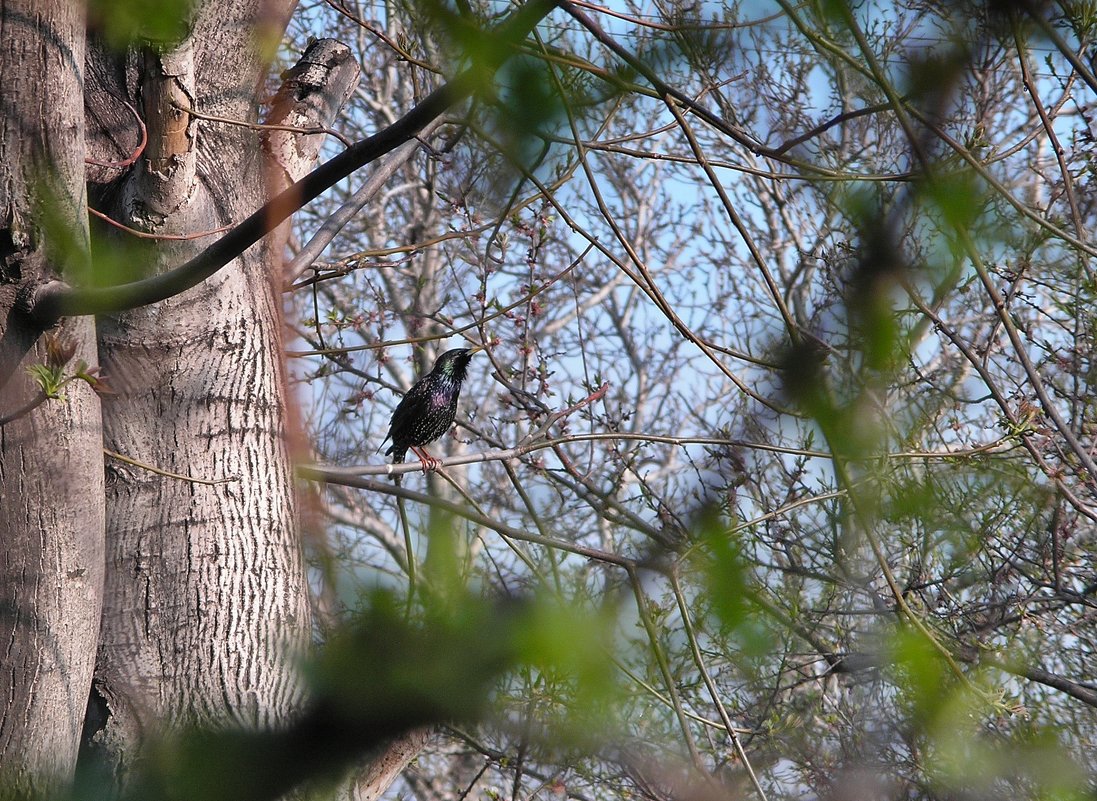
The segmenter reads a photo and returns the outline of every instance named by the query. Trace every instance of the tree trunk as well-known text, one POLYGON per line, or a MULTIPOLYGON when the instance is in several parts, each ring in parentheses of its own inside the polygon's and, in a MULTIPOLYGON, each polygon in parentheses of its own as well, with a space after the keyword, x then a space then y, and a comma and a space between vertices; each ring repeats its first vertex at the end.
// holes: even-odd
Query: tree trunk
MULTIPOLYGON (((296 521, 291 467, 285 440, 287 393, 283 366, 279 282, 280 253, 261 243, 196 288, 161 303, 102 319, 99 354, 115 394, 103 405, 106 448, 169 473, 217 483, 198 483, 113 460, 108 464, 106 601, 92 704, 100 725, 91 738, 121 774, 133 762, 146 735, 161 728, 192 724, 276 726, 297 708, 301 691, 294 662, 311 635, 308 595, 296 521)), ((191 234, 238 222, 268 199, 267 172, 258 135, 249 128, 202 120, 190 112, 254 122, 265 60, 250 37, 285 19, 289 8, 268 3, 208 3, 199 9, 190 38, 170 49, 144 53, 129 98, 136 107, 141 96, 150 148, 130 173, 104 193, 103 202, 122 223, 161 234, 191 234)), ((158 241, 146 266, 150 272, 175 267, 213 240, 158 241)))
MULTIPOLYGON (((316 156, 318 137, 281 134, 270 143, 268 158, 256 130, 207 117, 255 122, 268 55, 259 49, 280 37, 292 3, 250 0, 198 3, 186 40, 122 54, 93 41, 85 62, 84 11, 72 2, 22 0, 1 5, 0 56, 5 82, 0 141, 0 417, 12 417, 0 429, 0 642, 4 643, 0 688, 0 787, 48 788, 71 777, 80 738, 124 780, 152 735, 188 724, 278 727, 299 709, 302 691, 295 664, 311 637, 309 597, 296 520, 292 468, 285 439, 288 396, 283 358, 280 267, 286 228, 257 245, 199 286, 157 304, 94 320, 66 319, 46 338, 22 310, 32 305, 36 288, 56 277, 75 284, 89 280, 86 184, 98 210, 130 227, 159 235, 201 234, 240 221, 305 171, 316 156), (68 376, 80 360, 101 366, 113 393, 101 400, 83 379, 67 382, 64 398, 33 404, 38 390, 25 367, 58 359, 72 343, 68 376), (148 147, 138 156, 139 116, 148 128, 148 147)), ((326 42, 297 70, 272 117, 306 127, 327 127, 358 78, 348 50, 326 42)), ((128 274, 90 276, 109 283, 171 269, 208 246, 213 237, 159 239, 136 251, 132 236, 98 224, 94 239, 128 274)), ((403 741, 371 771, 375 792, 414 751, 403 741)))
POLYGON ((65 374, 70 375, 78 359, 95 364, 95 323, 89 318, 67 320, 47 335, 22 313, 37 286, 64 273, 70 281, 87 266, 87 237, 83 155, 83 99, 84 12, 81 3, 46 0, 18 0, 0 4, 0 70, 4 84, 0 123, 0 417, 15 417, 0 427, 0 697, 0 776, 5 792, 45 790, 68 779, 74 767, 98 633, 103 575, 103 471, 99 400, 85 381, 71 381, 62 390, 63 395, 25 411, 41 394, 25 368, 65 361, 47 353, 47 337, 72 352, 65 374))

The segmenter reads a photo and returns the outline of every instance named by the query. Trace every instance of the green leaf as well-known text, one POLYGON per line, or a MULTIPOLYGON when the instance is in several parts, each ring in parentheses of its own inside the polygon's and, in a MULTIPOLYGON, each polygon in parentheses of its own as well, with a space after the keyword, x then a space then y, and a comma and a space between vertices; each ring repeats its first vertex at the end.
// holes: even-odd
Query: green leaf
POLYGON ((891 637, 890 646, 891 666, 897 684, 902 690, 915 719, 925 725, 937 716, 947 695, 948 668, 941 656, 923 634, 912 628, 897 630, 891 637))
POLYGON ((26 368, 28 373, 45 396, 50 399, 60 399, 64 397, 60 391, 66 382, 62 366, 57 366, 45 364, 32 364, 26 368))
POLYGON ((89 0, 88 13, 89 28, 99 34, 110 46, 122 50, 135 40, 144 40, 166 45, 176 44, 184 39, 189 30, 194 4, 193 0, 89 0))
MULTIPOLYGON (((702 575, 701 595, 707 603, 697 605, 699 613, 711 609, 725 635, 734 639, 745 656, 754 656, 768 652, 773 646, 769 628, 757 613, 756 590, 753 584, 751 571, 742 552, 742 544, 737 532, 731 529, 715 507, 705 507, 694 526, 698 542, 692 561, 702 575)), ((704 627, 704 621, 698 619, 697 626, 704 627)))

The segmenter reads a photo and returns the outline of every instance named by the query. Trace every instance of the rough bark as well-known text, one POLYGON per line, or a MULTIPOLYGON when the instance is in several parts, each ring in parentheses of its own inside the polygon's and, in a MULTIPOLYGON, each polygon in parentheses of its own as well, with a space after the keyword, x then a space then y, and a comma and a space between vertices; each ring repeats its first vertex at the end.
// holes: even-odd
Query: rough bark
MULTIPOLYGON (((213 485, 182 481, 118 462, 108 464, 106 598, 92 705, 100 723, 90 739, 122 775, 139 753, 146 736, 164 728, 190 724, 275 726, 289 718, 299 704, 300 686, 293 661, 310 637, 310 619, 285 434, 286 396, 279 297, 274 285, 279 259, 268 244, 259 244, 200 286, 160 303, 101 320, 100 356, 117 394, 104 404, 105 447, 174 473, 226 481, 213 485)), ((202 232, 242 219, 268 198, 265 170, 258 137, 251 129, 198 119, 181 109, 254 122, 264 59, 249 36, 274 21, 284 24, 288 6, 236 1, 204 4, 198 11, 190 37, 178 47, 146 52, 139 78, 151 150, 120 183, 104 193, 103 203, 126 225, 167 234, 202 232)), ((169 269, 198 252, 210 239, 159 243, 150 254, 149 272, 169 269)))
MULTIPOLYGON (((347 46, 330 38, 312 41, 296 65, 282 76, 283 82, 272 100, 265 124, 293 130, 271 130, 266 134, 265 145, 269 158, 269 185, 272 194, 280 192, 305 176, 315 165, 327 134, 321 133, 301 133, 329 127, 357 86, 360 75, 360 67, 347 46)), ((275 252, 283 253, 290 234, 290 224, 288 220, 269 238, 275 252)))
MULTIPOLYGON (((74 380, 63 388, 64 397, 50 400, 0 426, 0 772, 1 792, 45 789, 68 778, 74 767, 98 630, 103 578, 103 469, 99 401, 86 383, 74 380)), ((0 417, 11 417, 41 394, 25 368, 47 362, 46 334, 31 323, 21 310, 37 286, 62 274, 71 279, 87 265, 86 199, 84 193, 82 82, 84 21, 81 3, 46 0, 17 0, 0 4, 0 71, 4 84, 0 109, 0 417)), ((87 318, 67 321, 47 335, 74 349, 67 374, 78 359, 95 364, 94 322, 87 318)))
POLYGON ((419 755, 435 733, 429 727, 414 730, 390 743, 382 752, 374 757, 358 774, 349 791, 348 796, 351 801, 377 801, 411 762, 419 755))
POLYGON ((303 133, 299 131, 318 131, 330 126, 357 86, 361 70, 347 46, 332 39, 319 39, 310 43, 298 63, 284 74, 281 86, 272 101, 266 124, 300 130, 272 130, 267 137, 267 147, 275 166, 282 168, 283 177, 274 179, 282 183, 281 189, 298 180, 314 167, 320 150, 326 137, 326 133, 303 133))

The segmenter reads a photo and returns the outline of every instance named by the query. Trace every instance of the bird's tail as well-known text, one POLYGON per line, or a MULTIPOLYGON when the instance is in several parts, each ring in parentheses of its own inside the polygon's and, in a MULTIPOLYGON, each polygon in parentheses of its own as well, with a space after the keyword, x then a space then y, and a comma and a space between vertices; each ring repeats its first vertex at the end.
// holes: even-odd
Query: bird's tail
MULTIPOLYGON (((405 448, 397 448, 394 444, 386 451, 386 455, 391 454, 392 456, 392 465, 404 463, 407 449, 405 448)), ((401 483, 401 475, 397 474, 392 476, 395 483, 399 486, 401 483)))

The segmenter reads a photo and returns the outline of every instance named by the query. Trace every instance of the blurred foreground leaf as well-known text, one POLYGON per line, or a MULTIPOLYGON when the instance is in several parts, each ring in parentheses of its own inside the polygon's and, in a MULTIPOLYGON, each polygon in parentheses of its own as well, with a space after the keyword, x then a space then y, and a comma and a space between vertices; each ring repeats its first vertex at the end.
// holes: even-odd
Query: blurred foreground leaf
POLYGON ((133 784, 126 798, 249 801, 278 798, 300 785, 334 781, 369 754, 409 730, 436 724, 471 723, 486 718, 500 682, 509 671, 524 665, 572 684, 576 706, 590 707, 610 689, 611 669, 602 644, 607 627, 572 606, 540 601, 507 599, 490 601, 451 591, 442 604, 425 612, 422 620, 408 622, 402 602, 387 592, 377 591, 359 617, 333 637, 306 669, 311 692, 309 705, 295 723, 281 730, 192 730, 153 744, 143 773, 133 784))
POLYGON ((90 0, 88 9, 89 27, 98 32, 112 47, 123 49, 135 40, 147 40, 168 45, 177 43, 187 36, 194 0, 90 0))

